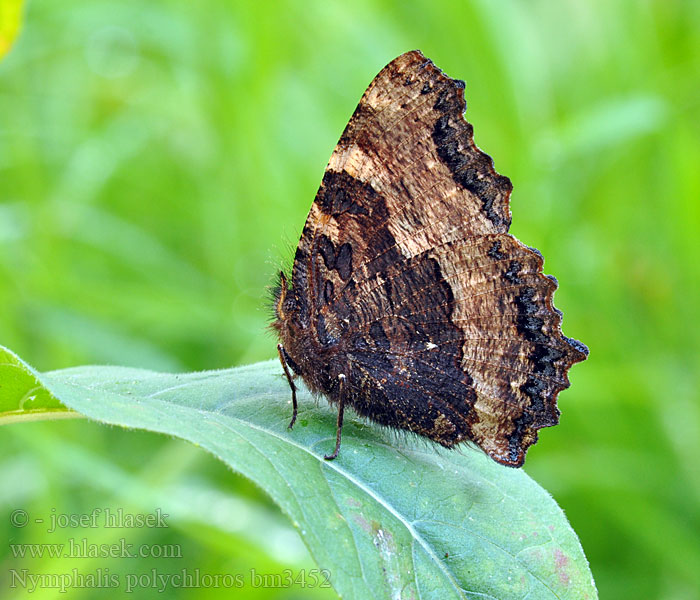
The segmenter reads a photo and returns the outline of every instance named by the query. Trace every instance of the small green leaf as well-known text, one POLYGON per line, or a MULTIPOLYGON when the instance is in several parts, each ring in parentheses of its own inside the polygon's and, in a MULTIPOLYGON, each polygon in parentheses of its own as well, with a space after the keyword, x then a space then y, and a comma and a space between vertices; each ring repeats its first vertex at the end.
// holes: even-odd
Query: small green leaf
POLYGON ((289 388, 276 361, 227 370, 175 375, 119 367, 82 367, 37 375, 19 360, 0 367, 0 406, 14 406, 39 379, 44 393, 59 399, 68 407, 101 422, 177 435, 201 446, 262 487, 289 516, 321 568, 328 569, 333 586, 343 598, 421 599, 478 598, 595 599, 597 595, 588 565, 576 535, 551 497, 522 471, 500 466, 475 449, 447 452, 414 437, 399 437, 384 428, 367 425, 347 415, 340 457, 332 462, 322 460, 335 443, 335 414, 323 401, 318 406, 307 393, 300 393, 300 421, 293 431, 286 430, 291 411, 289 388), (21 387, 16 365, 26 368, 21 387), (12 376, 13 385, 3 385, 12 376))
POLYGON ((0 0, 0 60, 8 52, 15 40, 20 30, 23 7, 23 0, 0 0))
POLYGON ((37 373, 10 350, 0 346, 0 425, 18 421, 79 417, 82 416, 62 404, 41 382, 37 373))

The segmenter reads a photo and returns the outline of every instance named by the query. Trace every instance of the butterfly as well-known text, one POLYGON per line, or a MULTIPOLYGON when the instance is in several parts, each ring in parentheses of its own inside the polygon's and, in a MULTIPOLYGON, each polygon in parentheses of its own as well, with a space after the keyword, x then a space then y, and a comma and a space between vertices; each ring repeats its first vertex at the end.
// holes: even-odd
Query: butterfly
POLYGON ((294 425, 297 416, 296 375, 314 393, 323 395, 338 409, 335 449, 326 459, 338 457, 345 407, 381 425, 418 434, 449 448, 463 442, 473 442, 501 465, 522 466, 528 447, 537 441, 538 429, 558 424, 557 393, 570 386, 567 373, 571 365, 587 358, 587 346, 561 334, 561 313, 551 303, 557 280, 542 273, 543 255, 509 235, 511 181, 495 172, 492 159, 474 144, 472 125, 465 120, 464 82, 447 76, 419 51, 410 51, 390 62, 368 86, 333 152, 305 224, 295 255, 291 277, 282 272, 274 296, 274 327, 279 337, 278 353, 292 392, 294 425))

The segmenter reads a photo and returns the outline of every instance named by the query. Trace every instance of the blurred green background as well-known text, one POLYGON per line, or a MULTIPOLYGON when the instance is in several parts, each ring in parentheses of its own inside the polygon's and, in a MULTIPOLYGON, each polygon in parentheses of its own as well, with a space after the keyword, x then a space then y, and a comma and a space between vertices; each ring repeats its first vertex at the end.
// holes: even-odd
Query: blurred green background
MULTIPOLYGON (((556 305, 565 312, 564 331, 589 345, 590 360, 571 369, 572 388, 561 395, 562 421, 531 450, 525 470, 554 495, 579 535, 603 598, 700 599, 700 345, 700 3, 691 1, 531 0, 296 2, 74 1, 29 3, 20 39, 0 65, 0 341, 41 371, 89 363, 129 365, 169 371, 220 368, 274 357, 276 346, 266 327, 265 289, 281 262, 289 260, 331 151, 365 87, 382 66, 407 49, 419 48, 449 75, 467 80, 467 118, 474 124, 476 142, 495 158, 497 170, 513 179, 513 234, 544 252, 547 272, 559 277, 556 305)), ((182 544, 182 560, 14 559, 5 543, 0 548, 0 586, 11 567, 58 573, 107 567, 114 573, 197 568, 206 573, 277 573, 314 567, 295 531, 260 492, 195 447, 162 436, 113 429, 81 421, 13 425, 0 431, 0 533, 14 542, 60 542, 72 532, 47 533, 38 526, 15 530, 3 516, 19 506, 34 515, 89 512, 95 507, 121 507, 130 512, 151 512, 156 506, 171 515, 168 530, 94 531, 90 540, 182 544)), ((333 598, 330 590, 262 589, 246 585, 236 598, 333 598)), ((169 590, 167 597, 220 597, 231 593, 222 589, 169 590)), ((95 597, 95 590, 71 589, 68 597, 95 597)), ((57 590, 39 589, 32 598, 54 597, 57 590)), ((153 590, 139 590, 133 597, 153 597, 153 590)))

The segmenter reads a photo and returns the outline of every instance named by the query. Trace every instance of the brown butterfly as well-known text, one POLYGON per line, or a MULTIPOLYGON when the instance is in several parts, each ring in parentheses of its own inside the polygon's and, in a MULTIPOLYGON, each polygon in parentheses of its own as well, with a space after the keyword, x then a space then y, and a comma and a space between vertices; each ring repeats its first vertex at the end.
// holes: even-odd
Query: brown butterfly
POLYGON ((542 273, 543 256, 509 235, 511 181, 495 172, 492 159, 475 146, 472 127, 465 119, 464 82, 449 78, 418 50, 400 55, 380 72, 366 90, 331 157, 296 250, 291 281, 281 272, 275 303, 279 356, 293 393, 292 428, 297 416, 296 390, 291 371, 302 378, 312 392, 322 394, 338 407, 336 447, 326 460, 338 456, 345 406, 379 424, 416 433, 447 447, 471 440, 502 465, 522 466, 528 447, 537 441, 537 430, 558 423, 557 394, 570 385, 566 374, 571 365, 587 358, 588 348, 560 332, 561 314, 551 303, 557 280, 542 273))

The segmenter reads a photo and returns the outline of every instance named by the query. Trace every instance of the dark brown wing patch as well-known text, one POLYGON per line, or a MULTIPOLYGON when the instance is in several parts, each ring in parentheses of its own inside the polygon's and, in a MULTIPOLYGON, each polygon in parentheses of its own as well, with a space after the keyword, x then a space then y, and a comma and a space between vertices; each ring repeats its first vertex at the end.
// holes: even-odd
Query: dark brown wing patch
POLYGON ((586 359, 586 347, 560 333, 561 315, 551 303, 557 280, 542 273, 543 256, 509 235, 511 182, 494 171, 492 159, 474 145, 472 127, 464 118, 464 83, 446 76, 417 50, 400 56, 381 71, 367 89, 333 153, 300 240, 284 316, 275 323, 290 360, 312 390, 324 393, 332 402, 339 402, 338 377, 347 376, 345 399, 358 413, 384 425, 415 432, 448 447, 470 439, 500 463, 520 467, 540 428, 558 423, 557 394, 570 385, 566 373, 573 363, 586 359))

